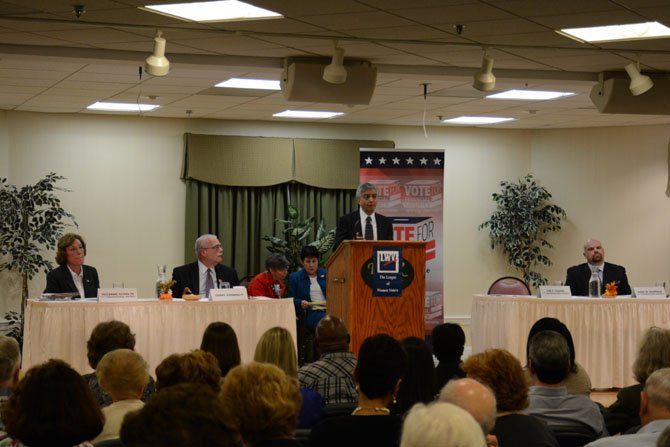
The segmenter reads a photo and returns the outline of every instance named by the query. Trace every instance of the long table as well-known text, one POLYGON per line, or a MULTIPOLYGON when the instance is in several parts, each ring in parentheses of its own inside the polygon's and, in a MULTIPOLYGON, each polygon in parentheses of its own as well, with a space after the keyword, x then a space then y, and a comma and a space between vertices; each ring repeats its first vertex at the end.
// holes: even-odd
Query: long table
POLYGON ((199 347, 204 331, 209 323, 221 320, 231 325, 236 333, 240 347, 242 362, 252 362, 256 343, 264 331, 275 326, 286 327, 296 340, 296 323, 293 299, 275 300, 223 301, 211 302, 163 301, 153 299, 118 303, 75 301, 60 302, 29 301, 26 309, 22 369, 26 369, 52 358, 59 358, 65 360, 80 373, 92 372, 86 357, 86 343, 93 329, 98 323, 114 319, 127 323, 136 337, 135 350, 141 354, 148 363, 150 375, 154 375, 155 368, 164 358, 173 353, 184 353, 199 347))
POLYGON ((471 341, 473 354, 492 348, 503 348, 515 355, 522 364, 526 364, 526 346, 529 330, 536 321, 543 317, 554 317, 565 323, 573 336, 577 362, 584 366, 590 377, 593 388, 606 388, 630 386, 636 383, 631 369, 637 354, 639 341, 644 331, 651 326, 670 328, 670 299, 618 298, 614 299, 573 297, 565 299, 552 299, 518 296, 474 295, 472 304, 471 322, 471 341))

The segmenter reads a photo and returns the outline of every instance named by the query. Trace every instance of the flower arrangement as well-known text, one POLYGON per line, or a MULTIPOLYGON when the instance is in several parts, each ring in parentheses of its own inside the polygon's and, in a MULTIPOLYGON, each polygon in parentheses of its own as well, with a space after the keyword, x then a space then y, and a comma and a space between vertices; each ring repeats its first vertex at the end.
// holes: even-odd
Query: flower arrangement
POLYGON ((168 280, 158 281, 158 286, 160 290, 160 300, 172 300, 172 293, 171 288, 176 282, 172 279, 168 280))
POLYGON ((605 292, 603 296, 604 297, 616 297, 617 295, 617 290, 618 286, 615 281, 606 284, 605 287, 605 292))

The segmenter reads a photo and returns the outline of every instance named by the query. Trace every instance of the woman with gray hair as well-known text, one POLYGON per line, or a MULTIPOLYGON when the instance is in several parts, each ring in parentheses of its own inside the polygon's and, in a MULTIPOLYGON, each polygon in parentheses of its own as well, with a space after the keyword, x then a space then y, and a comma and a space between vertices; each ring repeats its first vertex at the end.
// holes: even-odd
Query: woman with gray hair
POLYGON ((486 442, 480 426, 468 412, 451 403, 438 402, 427 405, 419 403, 410 410, 405 419, 401 438, 400 447, 417 447, 430 446, 453 447, 486 447, 486 442))
POLYGON ((640 342, 638 355, 632 367, 634 376, 638 383, 621 389, 617 395, 617 399, 611 406, 604 410, 603 414, 608 432, 612 435, 619 433, 624 433, 631 428, 641 424, 639 413, 640 409, 640 394, 647 379, 654 371, 663 368, 670 367, 670 330, 656 327, 651 327, 645 331, 640 342))
MULTIPOLYGON (((21 362, 21 354, 19 345, 16 339, 5 335, 0 335, 0 408, 8 400, 13 389, 19 381, 19 374, 21 362)), ((0 431, 4 431, 5 427, 1 419, 0 422, 0 431)))
POLYGON ((254 277, 247 287, 249 296, 258 296, 274 298, 283 298, 286 288, 284 281, 287 275, 290 264, 285 256, 277 253, 272 253, 266 260, 266 270, 260 273, 254 277))

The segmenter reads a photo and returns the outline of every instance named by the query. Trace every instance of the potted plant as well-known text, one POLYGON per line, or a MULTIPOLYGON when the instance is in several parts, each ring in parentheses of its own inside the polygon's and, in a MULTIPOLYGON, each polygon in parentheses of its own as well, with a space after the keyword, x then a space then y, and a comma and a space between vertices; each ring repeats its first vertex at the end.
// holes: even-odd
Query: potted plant
POLYGON ((562 208, 550 202, 552 195, 542 186, 538 185, 532 175, 528 175, 516 182, 501 181, 501 192, 492 194, 492 199, 498 206, 489 219, 480 225, 479 229, 488 228, 492 249, 499 246, 507 257, 507 261, 510 266, 521 271, 525 282, 536 288, 548 282, 543 275, 532 269, 539 265, 549 266, 553 263, 543 252, 543 248, 553 248, 552 244, 545 238, 547 234, 561 229, 561 221, 566 215, 562 208))
POLYGON ((27 185, 20 188, 8 184, 6 178, 0 178, 0 248, 0 254, 4 257, 0 265, 0 271, 6 270, 18 272, 22 277, 22 282, 20 318, 10 312, 5 316, 12 326, 22 325, 25 308, 28 297, 28 282, 41 270, 46 273, 53 268, 52 263, 40 254, 45 251, 53 250, 68 221, 77 227, 74 216, 63 209, 55 191, 68 192, 66 189, 56 186, 57 182, 65 178, 52 172, 33 185, 27 185))

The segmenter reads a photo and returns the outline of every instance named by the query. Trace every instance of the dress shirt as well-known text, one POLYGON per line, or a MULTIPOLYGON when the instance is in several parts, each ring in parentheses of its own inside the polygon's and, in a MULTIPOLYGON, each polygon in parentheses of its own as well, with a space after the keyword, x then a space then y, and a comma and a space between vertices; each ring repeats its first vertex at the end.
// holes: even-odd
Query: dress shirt
POLYGON ((585 447, 656 447, 658 438, 665 428, 670 427, 670 419, 660 419, 652 421, 640 429, 637 433, 628 435, 614 436, 600 439, 590 443, 585 447))
POLYGON ((332 352, 324 354, 318 361, 307 364, 300 368, 298 374, 299 382, 301 387, 310 388, 320 393, 328 404, 341 403, 353 403, 357 402, 358 396, 353 379, 353 371, 356 364, 356 357, 350 352, 332 352))
POLYGON ((215 271, 214 267, 210 268, 206 267, 201 261, 198 261, 199 275, 199 289, 203 295, 206 288, 206 284, 208 269, 211 271, 209 273, 212 278, 212 283, 214 286, 214 288, 217 288, 217 280, 215 271))
POLYGON ((316 302, 325 301, 326 298, 324 294, 318 281, 316 276, 312 277, 309 277, 310 283, 310 297, 311 301, 316 302))
POLYGON ((584 395, 570 395, 565 387, 531 386, 528 393, 529 405, 525 412, 545 421, 550 426, 556 426, 585 425, 591 428, 600 436, 607 435, 602 415, 596 403, 584 395))
MULTIPOLYGON (((365 232, 365 227, 368 215, 364 212, 362 208, 359 207, 360 223, 363 237, 365 232)), ((371 221, 373 233, 373 239, 376 240, 378 239, 378 234, 375 213, 368 216, 371 217, 371 221)))
POLYGON ((76 288, 77 288, 79 295, 80 298, 86 298, 85 291, 84 293, 83 274, 83 269, 82 267, 79 274, 78 274, 73 271, 68 265, 67 267, 71 275, 74 282, 76 288))

